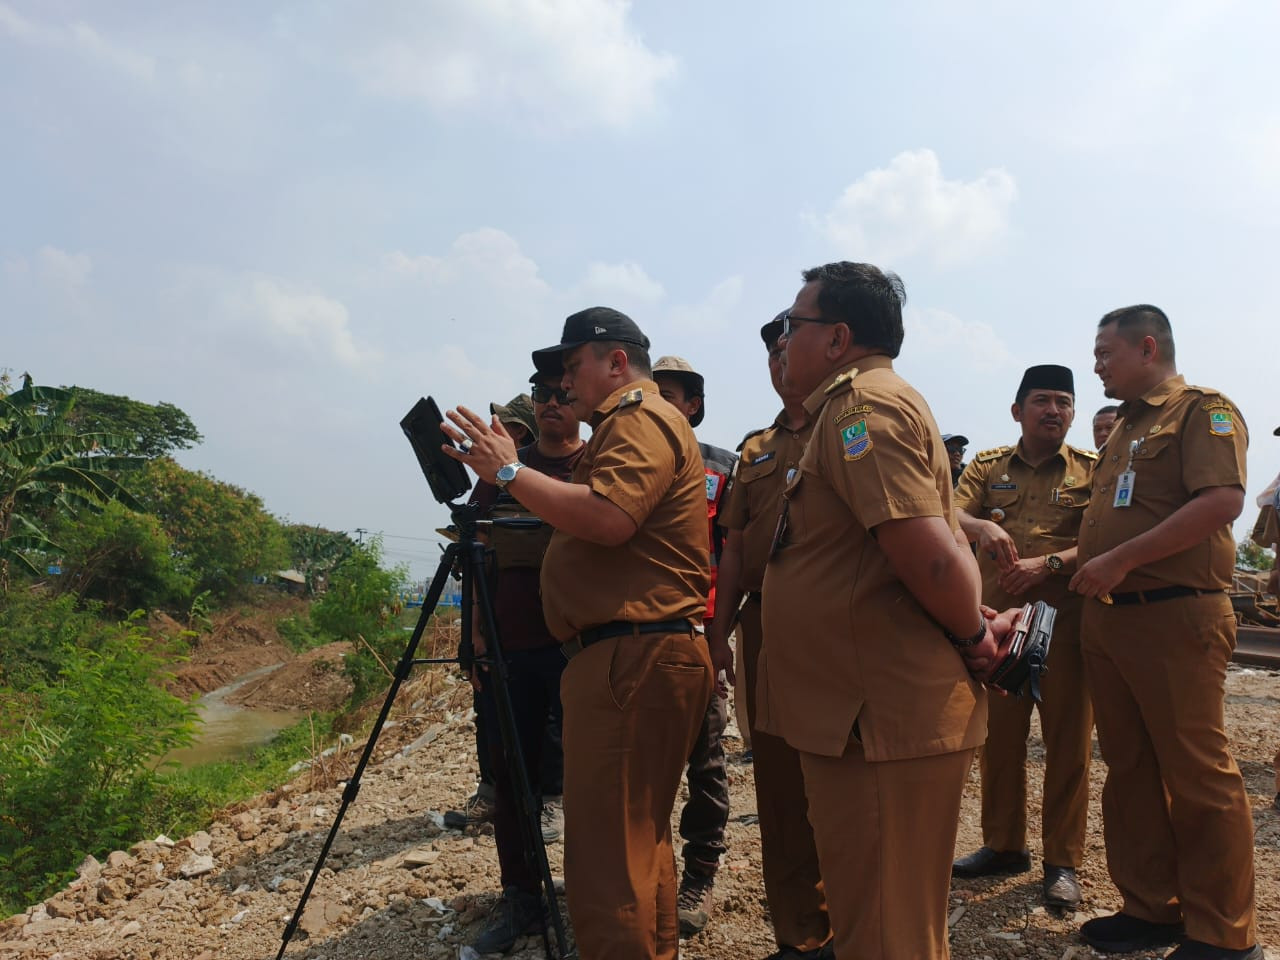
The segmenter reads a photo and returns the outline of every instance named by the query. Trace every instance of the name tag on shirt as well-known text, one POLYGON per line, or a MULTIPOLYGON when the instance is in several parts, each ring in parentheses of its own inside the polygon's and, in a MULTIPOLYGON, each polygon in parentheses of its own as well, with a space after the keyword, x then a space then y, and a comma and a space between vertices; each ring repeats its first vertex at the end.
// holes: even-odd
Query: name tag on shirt
POLYGON ((1113 506, 1117 508, 1127 507, 1131 505, 1135 482, 1135 473, 1131 470, 1126 470, 1118 476, 1113 506))

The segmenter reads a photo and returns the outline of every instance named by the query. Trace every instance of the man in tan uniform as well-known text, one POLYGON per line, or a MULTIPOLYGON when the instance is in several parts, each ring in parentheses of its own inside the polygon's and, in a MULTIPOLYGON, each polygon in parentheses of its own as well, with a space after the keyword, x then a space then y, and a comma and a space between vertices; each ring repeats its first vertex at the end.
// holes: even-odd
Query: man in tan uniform
POLYGON ((814 430, 785 493, 763 586, 763 639, 756 702, 759 729, 783 738, 798 751, 834 937, 836 958, 946 958, 949 878, 963 786, 975 747, 985 738, 985 692, 969 671, 986 676, 997 653, 996 630, 980 610, 980 578, 972 552, 956 537, 949 464, 937 425, 923 397, 892 370, 903 338, 901 280, 870 265, 843 262, 810 269, 784 324, 784 386, 805 395, 814 430))
MULTIPOLYGON (((769 960, 806 960, 822 956, 831 933, 812 828, 808 820, 799 753, 783 739, 758 730, 755 691, 758 658, 762 643, 761 590, 770 547, 780 511, 782 491, 789 475, 796 470, 813 427, 804 406, 804 394, 783 386, 780 339, 783 323, 779 317, 760 328, 769 355, 768 364, 772 384, 784 404, 772 426, 749 435, 742 445, 737 472, 719 518, 727 533, 720 565, 720 609, 734 610, 740 606, 742 686, 751 737, 765 889, 778 950, 769 960)), ((736 682, 728 636, 732 618, 726 615, 715 618, 708 633, 714 670, 724 669, 728 685, 736 682)))
POLYGON ((1093 948, 1124 953, 1188 938, 1168 956, 1178 960, 1263 957, 1256 940, 1252 821, 1248 798, 1224 730, 1224 683, 1235 641, 1236 623, 1228 595, 1236 555, 1231 525, 1243 507, 1247 426, 1236 407, 1216 389, 1190 386, 1177 374, 1170 322, 1159 308, 1141 304, 1104 315, 1095 336, 1095 367, 1107 396, 1121 401, 1118 422, 1095 469, 1092 496, 1081 530, 1077 570, 1069 586, 1086 597, 1082 633, 1086 673, 1094 704, 1099 742, 1109 769, 1102 799, 1108 868, 1124 899, 1120 913, 1086 922, 1080 932, 1093 948))
POLYGON ((671 960, 678 955, 676 888, 670 819, 679 782, 713 688, 707 646, 693 630, 705 611, 709 586, 704 466, 686 417, 662 399, 649 375, 648 340, 628 316, 598 306, 568 317, 560 343, 533 354, 539 371, 563 369, 561 382, 577 415, 591 423, 593 433, 568 485, 520 466, 505 431, 464 409, 450 413, 451 436, 467 449, 450 452, 484 479, 496 481, 556 529, 542 565, 541 586, 546 623, 570 659, 562 678, 566 889, 579 955, 584 960, 671 960))
MULTIPOLYGON (((1019 385, 1011 412, 1022 431, 1018 444, 978 453, 961 478, 955 494, 956 515, 968 539, 976 544, 985 604, 999 608, 1041 600, 1056 606, 1057 616, 1039 707, 1046 756, 1042 815, 1044 898, 1048 906, 1073 909, 1081 899, 1075 872, 1082 862, 1087 812, 1092 713, 1084 681, 1080 642, 1081 598, 1068 590, 1083 512, 1089 501, 1089 479, 1096 456, 1064 442, 1074 418, 1074 379, 1070 368, 1049 364, 1028 368, 1019 385)), ((1031 865, 1026 845, 1027 741, 1035 699, 995 696, 988 700, 988 737, 981 754, 983 847, 953 863, 953 876, 969 877, 1025 872, 1031 865)))

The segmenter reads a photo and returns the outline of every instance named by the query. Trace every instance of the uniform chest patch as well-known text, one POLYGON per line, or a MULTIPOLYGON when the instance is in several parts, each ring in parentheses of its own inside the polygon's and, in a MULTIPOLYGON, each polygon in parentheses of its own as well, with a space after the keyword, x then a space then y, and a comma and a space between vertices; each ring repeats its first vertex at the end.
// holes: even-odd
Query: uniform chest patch
POLYGON ((776 456, 776 451, 769 451, 764 453, 763 453, 751 460, 749 465, 754 466, 768 461, 772 459, 776 456))
POLYGON ((1210 431, 1212 435, 1226 437, 1234 435, 1233 411, 1217 409, 1210 412, 1210 431))
POLYGON ((844 459, 848 461, 860 459, 868 453, 872 447, 872 441, 869 435, 865 418, 845 426, 841 431, 841 439, 844 450, 844 459))
POLYGON ((1018 484, 1015 482, 996 482, 991 484, 990 489, 994 491, 1009 491, 1018 489, 1018 484))

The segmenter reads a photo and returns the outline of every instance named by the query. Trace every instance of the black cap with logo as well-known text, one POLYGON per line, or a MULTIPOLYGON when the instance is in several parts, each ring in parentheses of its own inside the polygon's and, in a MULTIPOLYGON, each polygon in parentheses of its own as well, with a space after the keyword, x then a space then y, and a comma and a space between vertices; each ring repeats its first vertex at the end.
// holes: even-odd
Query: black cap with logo
POLYGON ((562 369, 562 356, 565 351, 571 350, 589 342, 619 342, 635 344, 647 350, 650 345, 649 339, 628 316, 611 308, 597 306, 583 310, 566 318, 560 343, 552 346, 533 351, 532 356, 535 367, 539 372, 552 373, 562 369))

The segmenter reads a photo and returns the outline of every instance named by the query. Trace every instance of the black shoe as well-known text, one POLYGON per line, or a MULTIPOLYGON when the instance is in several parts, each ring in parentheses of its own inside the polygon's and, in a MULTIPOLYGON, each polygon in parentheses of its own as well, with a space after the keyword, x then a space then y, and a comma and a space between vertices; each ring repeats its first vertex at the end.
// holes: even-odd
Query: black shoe
POLYGON ((952 867, 952 877, 976 877, 1020 874, 1030 870, 1030 855, 1028 850, 1014 851, 996 851, 984 845, 972 854, 955 860, 952 867))
POLYGON ((1164 924, 1148 921, 1121 913, 1117 913, 1110 916, 1097 918, 1085 922, 1080 929, 1080 934, 1089 945, 1102 952, 1111 953, 1126 953, 1176 943, 1184 939, 1185 931, 1181 923, 1164 924))
POLYGON ((1232 949, 1217 947, 1201 941, 1188 939, 1166 956, 1166 960, 1263 960, 1265 955, 1261 946, 1256 944, 1251 947, 1243 949, 1232 949))
POLYGON ((1053 866, 1046 864, 1044 868, 1044 877, 1042 886, 1045 906, 1069 909, 1075 909, 1079 904, 1082 896, 1074 868, 1053 866))
POLYGON ((511 886, 506 888, 502 896, 493 908, 487 925, 471 945, 478 954, 507 953, 521 936, 539 931, 542 919, 541 902, 539 897, 511 886))
POLYGON ((1280 792, 1278 792, 1275 797, 1273 801, 1273 807, 1278 811, 1280 811, 1280 792))
POLYGON ((821 947, 804 950, 795 947, 787 946, 768 956, 763 960, 834 960, 833 943, 829 941, 821 947))

